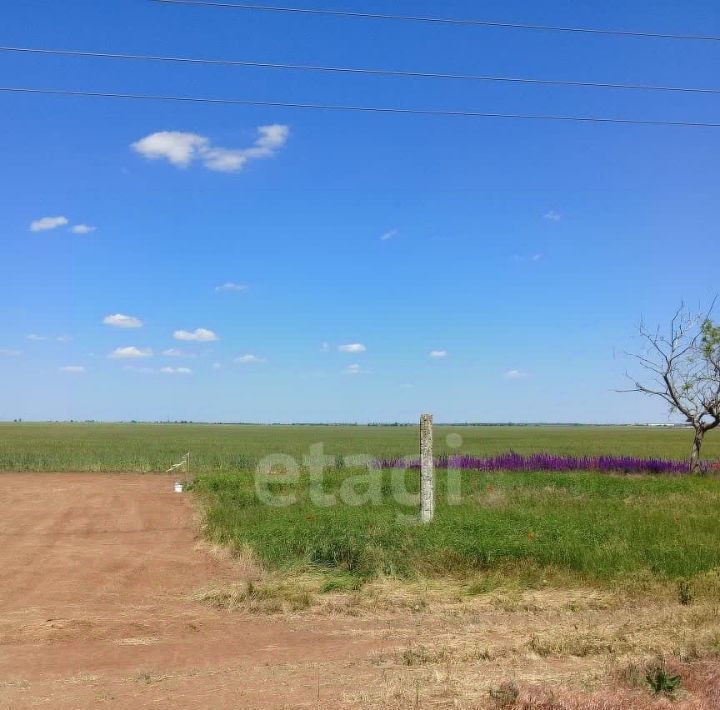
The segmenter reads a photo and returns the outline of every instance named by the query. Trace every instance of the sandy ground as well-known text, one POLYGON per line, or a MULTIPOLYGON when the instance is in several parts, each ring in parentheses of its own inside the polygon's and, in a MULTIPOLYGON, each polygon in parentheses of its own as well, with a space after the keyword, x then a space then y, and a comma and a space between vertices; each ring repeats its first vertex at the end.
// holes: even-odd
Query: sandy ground
POLYGON ((311 623, 279 617, 246 617, 193 600, 193 594, 210 583, 235 582, 241 573, 232 562, 210 552, 198 538, 198 530, 189 496, 174 493, 171 478, 163 476, 67 474, 0 474, 0 708, 121 706, 137 708, 314 707, 342 699, 347 679, 340 670, 350 662, 384 646, 382 628, 352 619, 314 619, 311 623))

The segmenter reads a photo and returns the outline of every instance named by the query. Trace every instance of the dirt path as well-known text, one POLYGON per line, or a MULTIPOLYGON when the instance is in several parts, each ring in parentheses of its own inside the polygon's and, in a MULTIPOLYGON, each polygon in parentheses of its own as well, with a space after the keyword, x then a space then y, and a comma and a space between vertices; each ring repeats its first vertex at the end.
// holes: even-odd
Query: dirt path
POLYGON ((341 670, 355 659, 365 658, 383 645, 381 629, 353 619, 314 619, 312 624, 281 617, 251 617, 216 609, 192 599, 193 593, 211 583, 238 580, 240 573, 232 564, 211 554, 199 540, 189 497, 173 493, 172 480, 165 476, 69 474, 5 474, 0 474, 0 708, 48 707, 65 708, 122 706, 136 708, 316 707, 341 700, 347 679, 341 670))

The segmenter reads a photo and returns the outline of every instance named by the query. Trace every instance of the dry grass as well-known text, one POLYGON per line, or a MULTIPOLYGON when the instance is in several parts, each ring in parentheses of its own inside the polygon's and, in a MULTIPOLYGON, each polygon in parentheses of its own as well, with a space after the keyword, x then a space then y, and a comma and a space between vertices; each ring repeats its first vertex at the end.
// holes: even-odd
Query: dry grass
POLYGON ((203 591, 195 597, 200 601, 207 602, 217 608, 232 610, 241 610, 251 613, 273 614, 295 612, 306 609, 311 605, 312 599, 310 592, 293 583, 286 583, 268 580, 257 582, 249 581, 219 588, 215 588, 203 591))
POLYGON ((718 693, 720 641, 720 586, 717 575, 708 574, 693 581, 691 602, 681 603, 676 584, 639 577, 614 588, 592 588, 585 586, 557 586, 558 578, 540 588, 529 588, 522 580, 489 576, 463 580, 433 579, 405 582, 383 577, 355 590, 323 593, 326 575, 265 573, 264 578, 251 584, 205 592, 203 598, 211 603, 247 613, 283 613, 302 623, 333 616, 358 618, 356 634, 373 634, 382 639, 384 648, 367 659, 375 680, 346 695, 345 705, 354 708, 406 708, 410 707, 499 708, 544 710, 694 708, 720 707, 709 703, 718 693), (682 687, 671 696, 653 696, 644 674, 659 659, 682 678, 682 687))
POLYGON ((399 710, 409 708, 457 708, 464 710, 668 710, 709 710, 720 707, 720 661, 713 659, 684 663, 671 659, 653 660, 616 669, 609 665, 602 673, 588 673, 583 683, 567 664, 548 668, 543 675, 518 668, 504 676, 512 679, 489 684, 487 673, 481 673, 468 680, 461 668, 444 658, 438 668, 402 673, 387 673, 376 687, 345 697, 345 706, 355 708, 384 708, 399 710), (654 693, 647 684, 646 675, 655 671, 659 663, 668 674, 677 675, 682 679, 681 687, 671 693, 654 693))
POLYGON ((521 687, 511 683, 502 686, 490 695, 495 707, 516 710, 656 710, 672 708, 676 710, 707 710, 720 707, 720 662, 713 660, 691 663, 660 659, 640 664, 631 664, 608 678, 605 688, 591 692, 570 692, 560 689, 551 689, 534 686, 521 687), (648 693, 646 676, 657 671, 659 665, 669 675, 681 677, 682 683, 680 689, 671 693, 648 693))

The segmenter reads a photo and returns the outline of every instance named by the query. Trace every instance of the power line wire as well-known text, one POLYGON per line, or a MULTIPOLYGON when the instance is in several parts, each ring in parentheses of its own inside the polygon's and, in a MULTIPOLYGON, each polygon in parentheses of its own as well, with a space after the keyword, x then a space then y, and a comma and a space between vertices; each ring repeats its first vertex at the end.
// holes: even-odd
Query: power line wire
POLYGON ((710 88, 645 84, 633 84, 606 82, 595 82, 555 79, 543 79, 489 75, 482 75, 367 68, 268 62, 249 60, 236 60, 195 57, 152 55, 101 52, 78 50, 6 46, 0 46, 0 52, 87 58, 94 58, 225 66, 249 67, 270 69, 394 77, 505 83, 631 90, 713 94, 720 94, 720 88, 710 88))
POLYGON ((263 107, 318 110, 341 112, 358 112, 415 115, 442 117, 461 117, 556 121, 590 123, 707 128, 720 128, 720 123, 707 122, 619 118, 609 117, 561 115, 551 114, 526 114, 453 110, 347 105, 258 100, 126 93, 23 87, 0 87, 0 92, 6 93, 125 99, 166 101, 226 105, 254 106, 263 107))
POLYGON ((527 23, 516 23, 475 19, 469 19, 429 16, 404 15, 318 8, 308 8, 240 3, 222 2, 218 0, 150 0, 157 3, 225 8, 249 11, 259 11, 281 13, 291 13, 383 20, 388 20, 455 25, 491 27, 505 29, 588 34, 627 37, 720 42, 720 36, 653 32, 569 26, 542 25, 527 23))

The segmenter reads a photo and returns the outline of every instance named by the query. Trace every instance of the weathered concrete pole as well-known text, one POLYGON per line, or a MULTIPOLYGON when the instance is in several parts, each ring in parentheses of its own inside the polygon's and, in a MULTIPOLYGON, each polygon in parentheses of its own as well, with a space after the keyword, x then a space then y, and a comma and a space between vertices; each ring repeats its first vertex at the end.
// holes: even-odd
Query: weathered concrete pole
POLYGON ((432 429, 433 419, 433 415, 429 414, 422 414, 420 422, 420 446, 421 468, 421 511, 420 518, 422 523, 429 523, 434 518, 434 472, 433 449, 433 434, 432 429))

